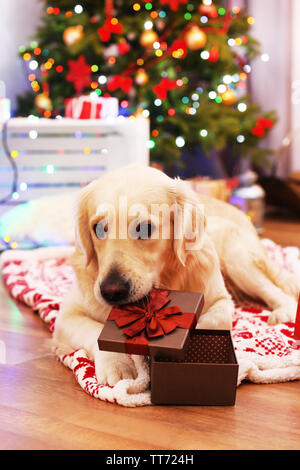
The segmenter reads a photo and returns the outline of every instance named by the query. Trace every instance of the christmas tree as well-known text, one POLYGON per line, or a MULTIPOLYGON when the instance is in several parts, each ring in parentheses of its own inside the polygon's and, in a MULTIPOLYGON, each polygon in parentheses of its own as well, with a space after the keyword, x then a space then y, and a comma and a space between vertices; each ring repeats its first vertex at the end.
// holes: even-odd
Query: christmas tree
POLYGON ((27 76, 33 90, 18 99, 18 115, 25 116, 32 114, 49 118, 64 115, 65 99, 84 94, 103 97, 114 96, 120 100, 120 114, 134 117, 141 114, 151 120, 151 138, 148 143, 152 161, 160 161, 167 165, 181 158, 183 150, 198 147, 209 156, 212 149, 222 150, 228 148, 233 155, 251 158, 255 165, 267 165, 270 150, 262 148, 259 144, 274 125, 276 118, 273 112, 263 113, 247 93, 247 80, 251 70, 250 60, 259 53, 259 45, 249 32, 254 19, 237 7, 231 7, 227 2, 215 4, 210 0, 154 0, 150 2, 143 0, 85 0, 80 4, 70 0, 52 0, 51 4, 45 3, 42 23, 29 46, 21 46, 19 52, 25 64, 27 76))

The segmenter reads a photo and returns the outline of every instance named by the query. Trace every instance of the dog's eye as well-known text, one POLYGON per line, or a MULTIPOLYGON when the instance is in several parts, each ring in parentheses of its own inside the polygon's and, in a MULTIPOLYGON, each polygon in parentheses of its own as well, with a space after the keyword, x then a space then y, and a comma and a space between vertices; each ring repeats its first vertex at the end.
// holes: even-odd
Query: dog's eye
POLYGON ((136 239, 140 239, 142 240, 149 239, 153 233, 155 229, 155 227, 152 223, 146 222, 140 222, 136 227, 136 239))
POLYGON ((100 222, 99 222, 93 226, 94 232, 95 233, 98 239, 102 239, 106 238, 108 231, 108 225, 104 223, 100 222))

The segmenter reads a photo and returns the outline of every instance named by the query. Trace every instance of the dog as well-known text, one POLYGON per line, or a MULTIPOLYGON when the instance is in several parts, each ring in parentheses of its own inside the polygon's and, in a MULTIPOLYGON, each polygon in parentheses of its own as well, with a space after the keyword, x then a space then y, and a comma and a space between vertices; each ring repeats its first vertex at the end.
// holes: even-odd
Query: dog
POLYGON ((269 324, 295 320, 296 302, 299 291, 298 281, 293 275, 278 267, 268 259, 254 227, 246 216, 239 210, 228 204, 209 197, 196 194, 187 183, 179 179, 172 179, 162 172, 151 167, 129 166, 105 174, 81 190, 77 206, 75 237, 75 250, 72 260, 76 275, 76 280, 69 295, 65 299, 53 335, 54 347, 66 354, 83 347, 95 364, 96 377, 101 384, 115 385, 121 379, 136 378, 135 364, 129 355, 98 350, 97 340, 113 305, 135 302, 146 296, 153 287, 178 290, 203 292, 205 301, 203 310, 196 328, 219 329, 230 329, 235 306, 223 280, 227 278, 241 291, 252 297, 263 300, 271 310, 269 324), (156 207, 172 209, 166 217, 159 211, 148 210, 156 207))

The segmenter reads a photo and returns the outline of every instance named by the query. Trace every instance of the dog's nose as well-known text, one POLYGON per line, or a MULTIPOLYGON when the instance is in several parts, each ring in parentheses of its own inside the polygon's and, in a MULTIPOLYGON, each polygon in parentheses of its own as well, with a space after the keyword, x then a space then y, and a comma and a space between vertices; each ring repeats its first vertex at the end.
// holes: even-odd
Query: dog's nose
POLYGON ((121 302, 125 302, 129 296, 130 286, 130 282, 125 279, 116 271, 111 271, 106 277, 100 284, 100 291, 102 296, 108 303, 113 304, 117 304, 121 302))

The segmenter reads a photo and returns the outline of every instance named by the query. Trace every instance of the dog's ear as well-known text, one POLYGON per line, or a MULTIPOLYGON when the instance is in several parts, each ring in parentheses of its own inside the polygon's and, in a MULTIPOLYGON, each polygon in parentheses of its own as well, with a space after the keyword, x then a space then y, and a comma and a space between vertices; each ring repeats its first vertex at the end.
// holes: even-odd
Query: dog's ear
POLYGON ((206 225, 206 218, 204 212, 204 208, 199 202, 196 194, 187 183, 179 179, 175 179, 173 188, 175 198, 174 209, 174 235, 173 246, 174 252, 179 261, 185 266, 187 256, 195 251, 201 248, 206 225))
POLYGON ((88 266, 94 254, 94 248, 90 232, 89 221, 89 200, 92 189, 92 182, 80 191, 78 197, 76 210, 75 231, 75 242, 83 253, 85 258, 85 265, 88 266))

